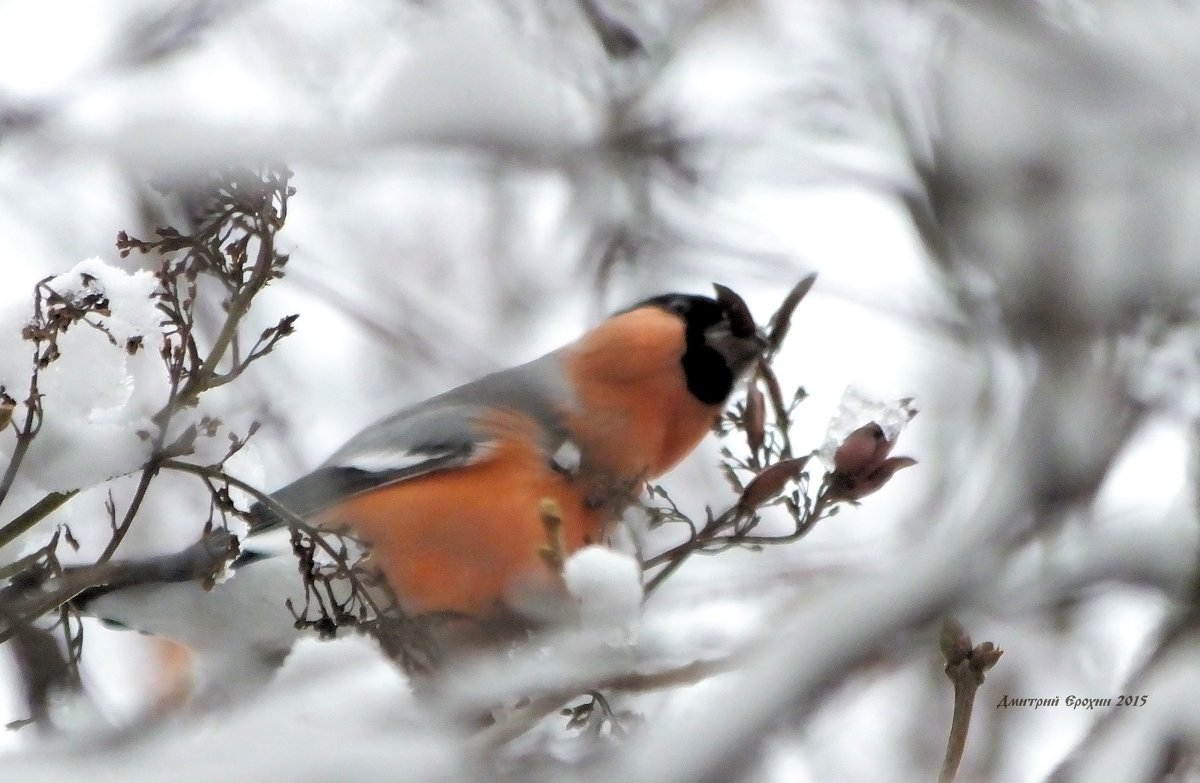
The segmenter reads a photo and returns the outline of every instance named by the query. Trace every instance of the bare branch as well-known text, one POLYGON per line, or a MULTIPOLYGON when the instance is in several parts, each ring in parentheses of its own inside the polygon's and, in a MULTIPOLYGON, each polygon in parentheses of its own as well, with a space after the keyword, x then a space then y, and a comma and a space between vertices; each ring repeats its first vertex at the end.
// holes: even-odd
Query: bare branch
POLYGON ((955 779, 965 748, 976 692, 984 680, 984 674, 996 664, 1003 652, 990 642, 985 642, 973 648, 969 637, 962 625, 952 618, 947 618, 943 623, 940 633, 940 647, 946 662, 945 671, 954 688, 954 708, 945 757, 939 777, 939 783, 950 783, 955 779))

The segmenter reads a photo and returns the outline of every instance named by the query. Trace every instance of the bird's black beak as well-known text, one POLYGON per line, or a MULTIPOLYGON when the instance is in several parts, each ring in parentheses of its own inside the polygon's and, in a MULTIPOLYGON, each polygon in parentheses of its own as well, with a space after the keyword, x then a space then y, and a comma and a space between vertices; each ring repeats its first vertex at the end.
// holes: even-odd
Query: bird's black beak
POLYGON ((767 346, 767 340, 758 328, 748 307, 740 296, 726 286, 714 284, 717 295, 717 300, 725 306, 728 316, 726 321, 709 330, 707 337, 708 343, 725 358, 727 363, 736 376, 741 376, 761 357, 767 346))
POLYGON ((731 289, 718 283, 713 283, 718 302, 725 306, 728 312, 731 331, 735 337, 747 338, 758 335, 758 328, 748 307, 742 298, 731 289))

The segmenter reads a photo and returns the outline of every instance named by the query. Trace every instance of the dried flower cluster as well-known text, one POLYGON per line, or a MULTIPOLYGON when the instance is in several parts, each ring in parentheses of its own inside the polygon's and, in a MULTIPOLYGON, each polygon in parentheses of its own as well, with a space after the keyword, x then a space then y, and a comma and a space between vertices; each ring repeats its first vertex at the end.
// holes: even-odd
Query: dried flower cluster
MULTIPOLYGON (((25 680, 37 684, 28 695, 35 718, 52 689, 66 682, 56 671, 72 672, 82 650, 82 637, 69 602, 83 590, 158 576, 168 581, 185 578, 207 581, 237 552, 236 539, 227 535, 212 536, 238 514, 223 467, 258 427, 253 424, 244 436, 229 432, 227 454, 213 466, 186 463, 199 438, 215 438, 223 429, 221 421, 205 416, 185 421, 184 412, 195 407, 206 392, 236 381, 251 364, 271 352, 281 339, 292 333, 296 315, 285 316, 246 345, 242 322, 259 293, 282 274, 288 258, 277 250, 276 239, 286 220, 288 199, 294 194, 290 171, 280 166, 259 169, 229 168, 191 186, 194 227, 186 232, 174 227, 158 228, 156 240, 142 240, 121 232, 116 242, 122 256, 135 251, 160 255, 153 301, 162 318, 159 351, 167 381, 168 395, 139 436, 147 443, 147 459, 137 473, 137 484, 129 503, 120 510, 111 494, 106 505, 112 535, 93 566, 61 567, 56 552, 61 541, 76 546, 70 530, 62 526, 31 554, 5 567, 0 574, 0 641, 39 638, 60 629, 66 639, 66 657, 45 655, 56 645, 26 643, 23 647, 41 651, 36 659, 22 659, 26 668, 44 673, 25 680), (148 574, 144 564, 120 564, 111 560, 137 517, 151 482, 165 469, 197 474, 211 493, 203 550, 215 552, 211 557, 192 557, 190 552, 156 562, 148 574), (205 280, 222 293, 216 304, 224 315, 214 336, 205 335, 197 324, 205 280), (46 613, 57 613, 58 624, 47 631, 33 624, 46 613)), ((20 403, 5 389, 0 389, 0 429, 14 424, 16 443, 0 482, 0 505, 5 499, 47 415, 39 387, 39 374, 60 357, 59 336, 80 324, 102 331, 116 345, 117 339, 104 323, 111 314, 107 297, 87 274, 69 291, 54 290, 49 277, 35 287, 33 315, 22 334, 32 345, 30 383, 20 403)), ((0 526, 0 546, 15 542, 77 493, 77 489, 51 493, 0 526)), ((120 346, 132 355, 145 347, 141 337, 131 337, 120 346)))

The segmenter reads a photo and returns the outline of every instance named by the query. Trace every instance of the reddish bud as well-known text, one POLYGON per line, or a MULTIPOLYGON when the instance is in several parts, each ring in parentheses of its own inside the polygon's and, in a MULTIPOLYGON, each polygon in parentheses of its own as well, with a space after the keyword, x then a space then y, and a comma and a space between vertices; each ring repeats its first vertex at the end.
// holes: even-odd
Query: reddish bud
POLYGON ((793 313, 797 306, 813 286, 817 276, 815 272, 804 278, 793 288, 770 321, 770 333, 768 337, 768 345, 770 353, 774 354, 780 347, 789 330, 793 313))
POLYGON ((780 421, 785 420, 787 409, 784 400, 781 387, 777 377, 768 362, 760 361, 757 368, 758 376, 766 386, 776 419, 780 421))
POLYGON ((760 389, 755 385, 751 385, 746 400, 745 414, 743 420, 748 444, 752 452, 757 454, 763 445, 764 439, 765 415, 765 399, 760 389))
POLYGON ((745 510, 753 510, 774 498, 784 489, 789 482, 798 478, 808 460, 808 456, 785 459, 763 470, 749 482, 738 501, 738 506, 745 510))
POLYGON ((894 457, 885 460, 876 468, 864 476, 834 473, 831 493, 834 499, 856 501, 882 488, 898 470, 918 464, 916 460, 908 457, 894 457))
POLYGON ((843 441, 834 454, 834 472, 845 475, 858 477, 863 476, 881 464, 893 445, 887 441, 883 428, 875 422, 871 422, 851 432, 843 441))

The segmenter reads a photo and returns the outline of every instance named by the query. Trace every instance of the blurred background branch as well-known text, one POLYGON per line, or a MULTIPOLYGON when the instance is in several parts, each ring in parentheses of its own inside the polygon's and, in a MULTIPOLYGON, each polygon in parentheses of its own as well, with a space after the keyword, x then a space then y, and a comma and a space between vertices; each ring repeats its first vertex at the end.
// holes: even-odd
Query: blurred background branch
MULTIPOLYGON (((581 0, 577 3, 366 2, 333 10, 319 3, 111 2, 89 5, 0 3, 0 259, 5 291, 22 290, 95 254, 113 263, 112 231, 126 225, 138 237, 196 214, 187 186, 218 164, 286 158, 302 187, 281 237, 291 273, 245 316, 250 335, 278 324, 278 313, 303 312, 299 335, 229 388, 214 389, 198 410, 242 434, 257 420, 270 430, 230 464, 254 486, 277 486, 317 463, 349 433, 397 406, 562 343, 603 312, 656 292, 728 283, 764 315, 809 271, 822 273, 774 367, 781 389, 805 389, 788 434, 797 459, 826 439, 804 470, 829 470, 846 431, 826 433, 846 384, 867 387, 879 398, 916 397, 922 411, 904 441, 921 466, 791 545, 686 560, 648 603, 640 639, 682 667, 738 650, 736 670, 661 694, 603 694, 612 712, 644 716, 626 737, 582 739, 553 714, 500 751, 498 768, 514 780, 575 774, 591 779, 760 780, 935 779, 950 719, 943 664, 929 642, 941 617, 954 614, 979 637, 1004 640, 1006 656, 981 687, 959 777, 1002 781, 1187 779, 1197 769, 1194 580, 1197 567, 1196 420, 1200 413, 1198 51, 1200 13, 1183 3, 1010 2, 581 0), (1094 710, 992 708, 1001 698, 1147 695, 1146 704, 1094 710), (145 183, 178 182, 168 199, 145 183)), ((298 740, 309 754, 254 757, 267 778, 336 763, 368 773, 404 763, 414 779, 480 775, 459 758, 463 732, 442 725, 352 647, 298 648, 269 697, 226 715, 227 736, 298 740), (299 711, 290 683, 320 704, 328 736, 314 738, 285 716, 299 711)), ((86 489, 21 530, 43 542, 68 523, 84 559, 102 552, 112 530, 83 524, 133 500, 137 481, 107 478, 143 463, 133 419, 153 416, 164 397, 142 355, 113 360, 71 333, 75 354, 106 358, 62 366, 38 381, 47 416, 4 497, 7 519, 80 486, 86 489)), ((165 738, 134 757, 93 748, 70 759, 39 746, 12 755, 9 767, 34 779, 97 764, 130 781, 165 763, 202 774, 229 762, 165 738)), ((116 714, 137 713, 137 653, 88 626, 100 669, 81 668, 116 714)), ((728 507, 715 446, 681 467, 664 486, 685 519, 728 507)), ((141 514, 159 520, 211 502, 207 489, 165 475, 146 494, 141 514)), ((15 403, 0 448, 10 465, 29 374, 10 340, 0 351, 0 381, 15 403)), ((176 550, 195 541, 195 524, 131 526, 122 555, 176 550)), ((478 700, 538 681, 529 661, 495 661, 465 688, 478 700)), ((680 546, 686 526, 629 521, 650 556, 680 546)), ((764 509, 753 535, 786 536, 798 529, 782 505, 764 509)), ((217 306, 196 311, 197 332, 217 337, 226 314, 217 306)), ((0 309, 3 334, 17 333, 29 316, 25 299, 19 312, 0 309)), ((10 564, 37 553, 9 545, 0 554, 10 564)))

